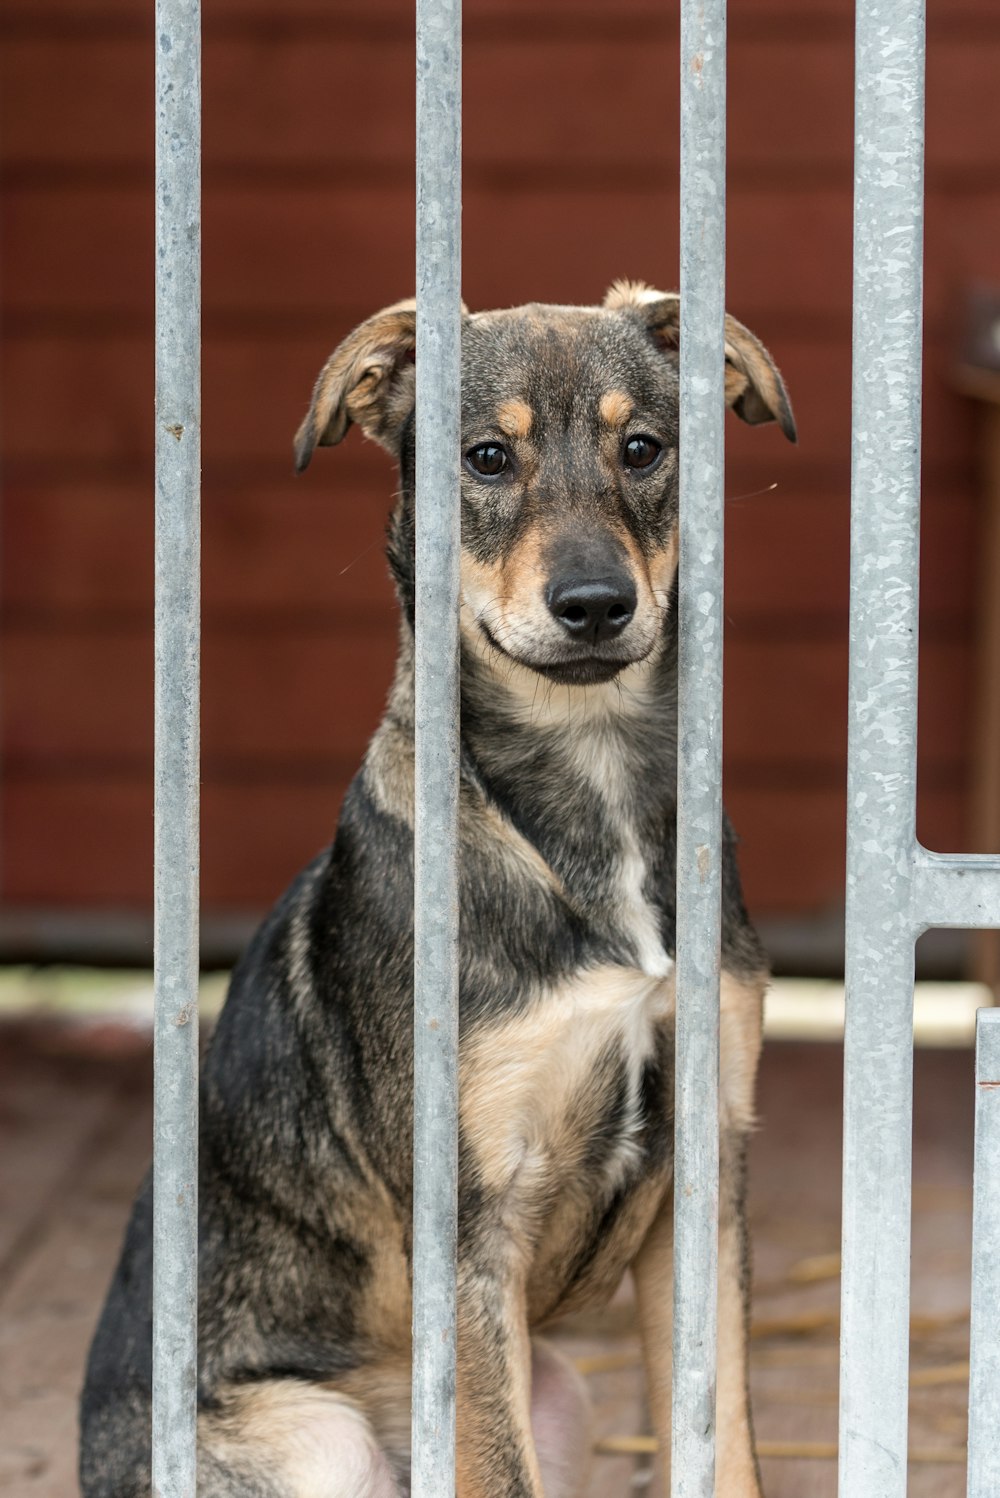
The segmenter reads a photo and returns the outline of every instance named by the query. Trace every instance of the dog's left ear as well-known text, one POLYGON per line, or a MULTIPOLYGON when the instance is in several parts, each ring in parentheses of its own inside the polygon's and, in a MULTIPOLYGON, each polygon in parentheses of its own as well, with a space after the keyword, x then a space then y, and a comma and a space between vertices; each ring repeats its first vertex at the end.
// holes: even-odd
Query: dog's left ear
POLYGON ((306 469, 316 446, 335 445, 342 440, 352 422, 356 422, 366 434, 395 454, 395 441, 415 401, 415 381, 413 361, 416 338, 416 300, 407 298, 373 315, 353 331, 330 356, 317 378, 308 412, 297 433, 294 446, 296 472, 306 469))
MULTIPOLYGON (((753 425, 775 420, 789 441, 797 442, 796 427, 789 399, 780 373, 766 348, 749 330, 728 313, 725 319, 725 402, 747 423, 753 425)), ((680 337, 680 299, 678 293, 662 293, 640 282, 618 281, 609 290, 602 305, 609 310, 632 311, 640 317, 659 347, 676 351, 680 337)))

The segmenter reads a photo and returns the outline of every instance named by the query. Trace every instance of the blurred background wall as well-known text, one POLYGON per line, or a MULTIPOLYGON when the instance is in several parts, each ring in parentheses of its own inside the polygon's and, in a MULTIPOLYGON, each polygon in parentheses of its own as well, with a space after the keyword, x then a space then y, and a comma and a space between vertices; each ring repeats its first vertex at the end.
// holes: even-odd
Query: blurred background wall
MULTIPOLYGON (((321 361, 356 321, 413 288, 413 6, 398 0, 204 0, 204 723, 203 886, 208 947, 221 958, 333 829, 341 796, 380 713, 394 656, 395 618, 380 546, 394 478, 389 461, 356 433, 295 480, 289 447, 321 361)), ((5 0, 0 11, 0 283, 3 293, 0 626, 0 955, 143 955, 151 891, 152 6, 143 0, 5 0)), ((850 382, 853 7, 848 0, 735 0, 730 12, 729 307, 767 342, 788 379, 801 444, 731 422, 728 476, 726 798, 740 834, 748 898, 786 965, 835 962, 843 894, 850 382)), ((473 308, 536 300, 593 302, 618 275, 677 285, 677 3, 660 0, 466 0, 464 297, 473 308)), ((950 386, 962 293, 970 280, 1000 280, 1000 13, 995 0, 952 0, 931 7, 928 114, 923 620, 919 834, 939 850, 982 847, 969 799, 981 490, 976 406, 950 386)))

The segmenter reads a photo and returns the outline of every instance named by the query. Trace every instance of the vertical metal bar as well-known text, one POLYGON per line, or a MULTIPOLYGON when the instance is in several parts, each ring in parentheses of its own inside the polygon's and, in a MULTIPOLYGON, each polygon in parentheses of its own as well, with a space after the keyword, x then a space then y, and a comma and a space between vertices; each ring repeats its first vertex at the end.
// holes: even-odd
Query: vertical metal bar
POLYGON ((416 720, 413 1314, 413 1498, 441 1498, 454 1493, 457 1199, 458 887, 457 866, 459 739, 458 595, 459 588, 461 160, 461 0, 417 0, 417 78, 416 615, 415 716, 416 720))
POLYGON ((677 961, 674 1324, 671 1489, 673 1498, 712 1498, 714 1491, 719 1159, 718 1102, 721 885, 722 667, 722 605, 724 430, 726 0, 683 0, 681 11, 681 223, 679 720, 677 863, 677 961))
POLYGON ((906 1488, 914 939, 912 895, 915 816, 923 183, 924 0, 858 0, 856 46, 855 237, 850 695, 848 809, 843 1264, 839 1491, 842 1498, 903 1498, 906 1488))
POLYGON ((981 1009, 977 1014, 975 1148, 969 1423, 968 1498, 995 1498, 1000 1491, 1000 1169, 1000 1009, 981 1009))
POLYGON ((155 1498, 196 1498, 197 1277, 198 860, 200 469, 200 0, 156 0, 156 378, 155 419, 156 507, 154 1211, 152 1482, 155 1498))

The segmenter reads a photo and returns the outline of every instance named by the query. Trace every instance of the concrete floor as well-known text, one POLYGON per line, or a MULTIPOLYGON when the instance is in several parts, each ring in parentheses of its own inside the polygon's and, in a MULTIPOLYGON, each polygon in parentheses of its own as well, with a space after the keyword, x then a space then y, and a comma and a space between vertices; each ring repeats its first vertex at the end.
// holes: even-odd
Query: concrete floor
MULTIPOLYGON (((0 1026, 0 1489, 14 1498, 71 1498, 75 1493, 75 1405, 86 1347, 117 1249, 130 1198, 146 1162, 150 1137, 148 1032, 137 1026, 9 1019, 0 1026)), ((831 1447, 837 1439, 837 1332, 840 1164, 841 1056, 839 1045, 772 1041, 765 1053, 759 1091, 761 1122, 753 1147, 751 1193, 755 1235, 755 1287, 752 1377, 758 1437, 765 1453, 792 1444, 831 1447)), ((921 1050, 916 1053, 911 1440, 910 1498, 959 1498, 965 1489, 964 1454, 970 1239, 973 1066, 971 1050, 921 1050)), ((601 1445, 645 1430, 632 1304, 626 1291, 601 1317, 578 1318, 560 1334, 563 1344, 585 1371, 594 1401, 597 1449, 588 1498, 642 1491, 649 1484, 648 1459, 603 1453, 601 1445)), ((762 1464, 768 1498, 834 1498, 837 1489, 833 1455, 792 1456, 765 1455, 762 1464)))

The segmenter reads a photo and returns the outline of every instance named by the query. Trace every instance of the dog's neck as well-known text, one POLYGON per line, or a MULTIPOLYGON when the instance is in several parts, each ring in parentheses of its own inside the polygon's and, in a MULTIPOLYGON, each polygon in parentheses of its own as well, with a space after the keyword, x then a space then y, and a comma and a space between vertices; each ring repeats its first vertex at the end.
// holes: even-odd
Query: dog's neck
MULTIPOLYGON (((586 920, 622 931, 641 969, 659 976, 665 962, 657 907, 663 909, 663 890, 671 889, 676 772, 676 665, 673 611, 649 660, 630 668, 610 683, 585 688, 554 685, 504 657, 463 644, 461 682, 462 779, 470 794, 482 796, 537 850, 586 920)), ((413 729, 413 636, 404 622, 401 655, 388 716, 408 739, 413 729)))

